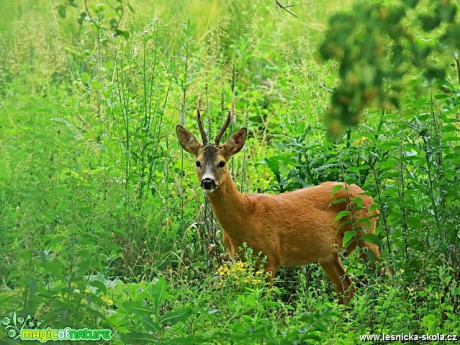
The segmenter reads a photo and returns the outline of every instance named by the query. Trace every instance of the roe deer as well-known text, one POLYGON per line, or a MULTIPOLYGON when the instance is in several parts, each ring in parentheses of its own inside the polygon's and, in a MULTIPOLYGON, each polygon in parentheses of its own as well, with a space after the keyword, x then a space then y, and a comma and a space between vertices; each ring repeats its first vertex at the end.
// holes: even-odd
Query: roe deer
POLYGON ((345 251, 346 255, 359 244, 364 245, 376 258, 380 256, 378 246, 360 239, 365 232, 374 234, 378 211, 367 212, 374 203, 372 198, 363 194, 363 190, 356 185, 337 182, 326 182, 319 185, 277 195, 261 194, 243 194, 238 191, 226 166, 230 157, 241 150, 247 138, 247 129, 243 128, 231 135, 224 145, 219 143, 232 118, 234 110, 234 101, 227 119, 215 139, 215 143, 209 143, 200 116, 200 101, 197 110, 197 117, 203 143, 199 143, 195 136, 179 124, 176 128, 177 135, 184 150, 196 156, 196 172, 202 188, 206 192, 214 213, 223 229, 223 242, 230 255, 234 256, 244 242, 255 252, 266 256, 265 270, 269 272, 269 282, 273 283, 273 277, 281 265, 300 265, 314 262, 318 262, 334 285, 339 297, 339 303, 347 303, 353 295, 350 278, 346 275, 338 253, 342 251, 344 232, 353 230, 353 224, 366 224, 345 251), (344 213, 337 217, 340 212, 350 210, 349 204, 356 198, 362 199, 362 207, 341 218, 344 213), (368 229, 363 229, 367 223, 368 229))

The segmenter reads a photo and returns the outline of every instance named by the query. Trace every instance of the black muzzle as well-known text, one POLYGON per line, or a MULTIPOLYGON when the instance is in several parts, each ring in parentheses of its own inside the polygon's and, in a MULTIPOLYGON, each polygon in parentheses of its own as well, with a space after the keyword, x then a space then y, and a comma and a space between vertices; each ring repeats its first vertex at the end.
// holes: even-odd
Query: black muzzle
POLYGON ((201 187, 206 190, 211 190, 216 188, 216 184, 214 180, 210 178, 206 178, 201 181, 201 187))

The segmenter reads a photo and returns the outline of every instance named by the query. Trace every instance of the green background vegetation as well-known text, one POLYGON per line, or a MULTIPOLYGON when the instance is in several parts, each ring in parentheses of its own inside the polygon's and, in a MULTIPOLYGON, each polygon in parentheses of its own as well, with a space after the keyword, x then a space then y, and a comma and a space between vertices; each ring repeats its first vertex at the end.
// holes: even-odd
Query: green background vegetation
MULTIPOLYGON (((386 1, 384 5, 354 4, 350 1, 297 1, 293 17, 268 0, 186 1, 0 0, 0 316, 29 313, 49 327, 108 328, 114 331, 113 343, 218 344, 354 344, 361 334, 459 334, 460 222, 459 184, 460 152, 458 126, 460 103, 458 68, 459 7, 452 1, 386 1), (251 134, 244 151, 232 159, 232 173, 240 191, 278 193, 333 180, 358 184, 375 198, 381 213, 375 242, 381 246, 382 265, 391 269, 391 276, 378 276, 354 255, 343 259, 348 272, 356 282, 365 277, 350 307, 337 306, 335 293, 317 264, 282 271, 274 288, 266 287, 251 265, 229 264, 220 241, 221 231, 194 177, 193 159, 183 153, 173 130, 179 122, 198 134, 194 111, 200 93, 206 102, 205 123, 210 133, 216 133, 229 106, 233 88, 236 96, 236 119, 231 131, 247 125, 251 134)), ((8 335, 0 330, 0 342, 8 344, 8 335)))

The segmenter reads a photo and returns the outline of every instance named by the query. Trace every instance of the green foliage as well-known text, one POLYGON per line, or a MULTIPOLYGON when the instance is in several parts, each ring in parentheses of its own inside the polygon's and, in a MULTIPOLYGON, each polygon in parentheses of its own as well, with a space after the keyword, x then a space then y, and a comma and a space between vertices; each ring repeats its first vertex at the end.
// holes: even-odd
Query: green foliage
POLYGON ((78 35, 82 32, 83 27, 87 22, 97 28, 98 34, 102 31, 110 31, 115 36, 121 36, 125 38, 129 38, 129 31, 123 30, 119 27, 123 21, 127 11, 133 12, 134 10, 129 1, 121 0, 117 0, 115 5, 110 4, 109 2, 105 4, 101 3, 94 4, 90 4, 88 0, 66 0, 54 8, 61 19, 66 19, 68 14, 76 15, 76 21, 78 24, 78 35), (78 16, 75 12, 79 12, 78 16))
MULTIPOLYGON (((22 0, 0 3, 0 222, 0 318, 26 314, 51 327, 108 328, 114 331, 113 343, 216 344, 287 344, 316 343, 353 344, 364 334, 439 333, 452 334, 459 331, 460 231, 458 114, 460 109, 458 78, 458 5, 448 1, 392 1, 384 3, 306 2, 293 8, 298 20, 266 1, 135 1, 52 1, 48 7, 22 0), (213 132, 220 125, 233 92, 236 100, 236 120, 232 130, 247 125, 251 135, 244 150, 230 164, 238 188, 246 192, 282 193, 332 180, 358 184, 375 200, 379 215, 377 235, 365 234, 363 239, 379 246, 382 254, 380 268, 391 274, 380 276, 360 258, 361 249, 342 259, 358 288, 350 308, 338 306, 332 287, 316 265, 285 270, 276 277, 275 287, 266 286, 263 274, 247 248, 248 262, 229 262, 220 240, 222 232, 203 196, 194 175, 193 161, 183 153, 173 131, 178 122, 197 133, 194 111, 198 97, 203 94, 205 124, 213 132), (359 123, 331 141, 322 120, 332 100, 332 121, 346 114, 346 124, 359 123), (315 60, 317 46, 327 62, 315 60)), ((359 197, 336 219, 354 224, 343 240, 349 242, 368 226, 369 219, 355 225, 351 218, 362 206, 359 197)), ((0 329, 0 343, 9 343, 8 335, 0 329)))
POLYGON ((329 18, 330 28, 320 48, 323 59, 336 59, 339 63, 340 82, 332 95, 332 107, 328 114, 329 129, 333 135, 339 135, 342 126, 356 125, 360 120, 363 112, 366 108, 376 105, 382 109, 398 108, 407 91, 408 80, 422 77, 429 82, 436 81, 443 81, 449 69, 448 64, 453 60, 452 52, 457 52, 460 47, 456 38, 460 28, 458 17, 459 7, 456 1, 407 1, 400 4, 390 4, 357 2, 349 13, 340 13, 329 18))

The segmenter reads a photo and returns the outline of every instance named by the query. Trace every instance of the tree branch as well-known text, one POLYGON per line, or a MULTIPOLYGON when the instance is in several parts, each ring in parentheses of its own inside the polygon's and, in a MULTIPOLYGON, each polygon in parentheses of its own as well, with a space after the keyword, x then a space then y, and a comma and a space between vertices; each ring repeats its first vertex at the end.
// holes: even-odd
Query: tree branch
POLYGON ((293 16, 297 18, 297 17, 294 13, 287 9, 290 7, 291 7, 295 5, 283 5, 277 0, 275 0, 277 6, 279 7, 293 16))

